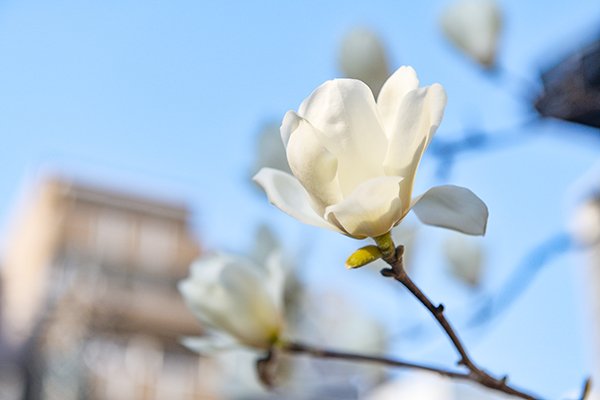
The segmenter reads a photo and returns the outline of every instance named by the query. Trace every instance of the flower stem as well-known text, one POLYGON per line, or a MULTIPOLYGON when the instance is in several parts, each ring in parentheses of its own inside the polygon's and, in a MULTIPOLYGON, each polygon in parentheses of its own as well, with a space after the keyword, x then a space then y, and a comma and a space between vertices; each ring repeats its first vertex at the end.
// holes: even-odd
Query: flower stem
POLYGON ((383 235, 373 238, 376 243, 378 247, 381 251, 383 259, 393 257, 395 252, 395 246, 391 234, 391 230, 383 235))

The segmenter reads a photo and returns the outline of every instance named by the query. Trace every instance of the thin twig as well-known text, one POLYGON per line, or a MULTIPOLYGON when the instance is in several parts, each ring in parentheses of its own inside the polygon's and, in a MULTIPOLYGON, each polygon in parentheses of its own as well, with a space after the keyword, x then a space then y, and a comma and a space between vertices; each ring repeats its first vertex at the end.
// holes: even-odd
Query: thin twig
POLYGON ((325 349, 295 342, 285 342, 279 350, 286 352, 301 354, 305 354, 314 357, 320 358, 335 359, 349 361, 370 362, 388 366, 419 370, 435 373, 450 378, 466 380, 471 380, 470 373, 455 371, 423 364, 402 360, 383 357, 352 353, 343 352, 325 349))
POLYGON ((398 281, 410 291, 429 311, 445 332, 454 346, 460 357, 458 364, 464 366, 469 370, 468 379, 489 388, 524 399, 535 400, 541 397, 533 395, 508 385, 506 376, 499 379, 492 376, 476 365, 469 355, 454 329, 444 315, 444 308, 442 304, 435 306, 429 299, 417 286, 410 278, 403 267, 402 256, 404 250, 403 246, 398 246, 395 252, 384 259, 391 266, 381 271, 384 276, 392 278, 398 281))

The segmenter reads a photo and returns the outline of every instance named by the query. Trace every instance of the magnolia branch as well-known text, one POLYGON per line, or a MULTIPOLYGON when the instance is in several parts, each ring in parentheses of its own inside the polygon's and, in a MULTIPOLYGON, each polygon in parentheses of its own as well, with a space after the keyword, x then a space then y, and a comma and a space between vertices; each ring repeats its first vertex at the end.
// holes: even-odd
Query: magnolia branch
POLYGON ((449 370, 432 366, 403 360, 353 353, 342 352, 315 347, 301 343, 290 342, 282 345, 281 350, 285 352, 308 355, 313 357, 351 361, 364 362, 369 362, 394 367, 412 369, 436 373, 442 376, 457 379, 470 380, 469 373, 449 370))
POLYGON ((403 266, 402 257, 404 249, 400 244, 395 250, 390 252, 384 250, 384 260, 391 266, 381 271, 384 276, 392 278, 398 281, 410 291, 428 310, 437 321, 447 335, 454 346, 460 357, 458 364, 467 368, 469 372, 466 379, 476 382, 486 387, 524 399, 540 399, 539 396, 530 394, 508 385, 506 376, 499 379, 492 376, 476 365, 469 355, 454 329, 444 315, 444 308, 442 304, 436 306, 429 299, 416 285, 407 274, 403 266))

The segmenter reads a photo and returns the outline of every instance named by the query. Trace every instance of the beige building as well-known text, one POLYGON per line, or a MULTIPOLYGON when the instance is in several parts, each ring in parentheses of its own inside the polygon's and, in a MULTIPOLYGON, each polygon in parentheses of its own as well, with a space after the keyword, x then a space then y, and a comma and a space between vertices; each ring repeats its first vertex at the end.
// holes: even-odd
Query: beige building
POLYGON ((35 376, 25 377, 39 385, 39 398, 48 399, 186 399, 213 398, 202 388, 212 368, 202 365, 198 357, 184 349, 178 342, 182 336, 200 334, 200 326, 185 306, 176 288, 176 283, 186 275, 191 261, 199 255, 199 247, 189 228, 190 212, 182 205, 93 186, 60 178, 49 178, 37 185, 21 205, 8 232, 2 270, 3 290, 2 326, 8 342, 17 349, 33 345, 35 351, 32 360, 40 365, 35 376))

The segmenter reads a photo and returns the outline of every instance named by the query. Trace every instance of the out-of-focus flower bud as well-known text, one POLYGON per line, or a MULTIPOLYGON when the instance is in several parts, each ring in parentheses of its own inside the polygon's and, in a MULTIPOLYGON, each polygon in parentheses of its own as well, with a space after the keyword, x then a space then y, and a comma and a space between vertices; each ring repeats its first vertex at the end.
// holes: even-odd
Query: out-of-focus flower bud
POLYGON ((375 96, 377 96, 383 84, 389 76, 391 74, 385 48, 380 38, 372 31, 366 28, 354 28, 344 36, 340 47, 338 60, 340 69, 346 77, 360 80, 366 83, 371 89, 375 96))
POLYGON ((183 343, 199 353, 211 353, 239 346, 261 349, 269 349, 280 337, 284 324, 283 298, 285 277, 280 254, 272 255, 264 265, 256 265, 246 259, 220 254, 204 257, 194 263, 191 268, 190 276, 179 284, 179 288, 188 306, 209 333, 206 337, 188 338, 183 343))
POLYGON ((475 287, 480 283, 483 267, 483 261, 484 255, 480 242, 475 238, 458 234, 454 234, 446 239, 444 246, 444 253, 453 276, 470 286, 475 287))
POLYGON ((502 25, 501 11, 494 0, 460 0, 454 3, 443 12, 440 22, 443 31, 448 40, 468 56, 486 68, 493 67, 495 62, 498 40, 502 25))
POLYGON ((600 242, 600 196, 595 196, 581 204, 576 210, 570 222, 570 229, 572 234, 579 243, 585 246, 589 246, 600 242))

